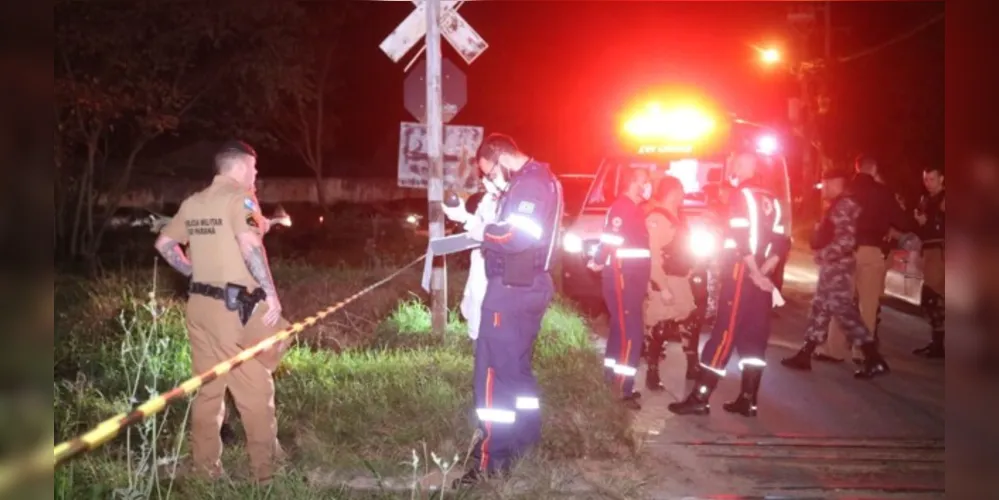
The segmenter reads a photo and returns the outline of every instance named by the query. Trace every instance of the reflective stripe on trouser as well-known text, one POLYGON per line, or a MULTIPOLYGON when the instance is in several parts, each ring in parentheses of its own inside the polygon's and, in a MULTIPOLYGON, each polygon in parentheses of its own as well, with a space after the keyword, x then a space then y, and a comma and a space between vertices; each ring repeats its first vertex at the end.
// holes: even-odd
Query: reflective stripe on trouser
POLYGON ((855 269, 850 261, 840 264, 824 264, 820 267, 818 280, 805 331, 805 338, 819 344, 826 343, 831 323, 833 317, 851 344, 858 345, 874 340, 873 334, 863 321, 855 298, 854 275, 855 269))
POLYGON ((534 346, 544 313, 553 296, 553 288, 549 277, 547 281, 533 287, 516 288, 490 285, 483 306, 479 337, 476 341, 474 375, 474 392, 476 411, 483 438, 473 447, 473 455, 478 469, 493 472, 508 469, 513 461, 529 451, 541 438, 540 402, 537 382, 533 372, 532 362, 534 346))
MULTIPOLYGON (((192 458, 196 468, 214 476, 222 472, 221 461, 222 447, 220 431, 225 413, 225 394, 228 389, 235 403, 246 433, 247 451, 255 479, 269 479, 273 472, 277 442, 276 437, 277 427, 274 403, 274 386, 271 373, 277 367, 281 353, 281 349, 248 361, 231 372, 205 385, 193 399, 191 411, 191 440, 192 458)), ((187 305, 186 322, 191 343, 192 367, 195 373, 203 372, 289 325, 284 319, 274 327, 265 326, 261 320, 267 308, 263 303, 256 309, 245 327, 241 325, 235 312, 227 310, 222 301, 198 295, 191 295, 187 305)))
POLYGON ((772 309, 772 294, 759 288, 746 276, 748 272, 742 263, 725 266, 720 277, 721 287, 719 298, 717 317, 710 336, 701 353, 701 366, 723 375, 734 349, 738 352, 740 357, 747 362, 754 359, 762 363, 769 338, 772 309))
POLYGON ((651 263, 647 260, 636 260, 624 261, 612 259, 610 265, 606 267, 602 274, 602 285, 604 298, 610 315, 610 332, 608 336, 605 357, 605 375, 615 382, 622 397, 632 394, 644 340, 644 331, 643 308, 651 272, 651 263))

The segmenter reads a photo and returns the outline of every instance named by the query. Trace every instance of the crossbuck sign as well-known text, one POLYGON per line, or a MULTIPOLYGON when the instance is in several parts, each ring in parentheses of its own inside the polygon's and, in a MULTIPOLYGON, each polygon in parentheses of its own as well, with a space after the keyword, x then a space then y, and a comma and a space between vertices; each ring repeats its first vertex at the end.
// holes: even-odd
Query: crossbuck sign
MULTIPOLYGON (((442 34, 449 43, 461 56, 467 64, 471 64, 475 59, 485 51, 488 45, 485 41, 457 12, 457 8, 462 2, 451 0, 440 0, 441 12, 438 23, 442 34)), ((410 0, 416 5, 416 9, 380 44, 381 50, 396 63, 418 43, 426 35, 426 6, 422 0, 410 0)))

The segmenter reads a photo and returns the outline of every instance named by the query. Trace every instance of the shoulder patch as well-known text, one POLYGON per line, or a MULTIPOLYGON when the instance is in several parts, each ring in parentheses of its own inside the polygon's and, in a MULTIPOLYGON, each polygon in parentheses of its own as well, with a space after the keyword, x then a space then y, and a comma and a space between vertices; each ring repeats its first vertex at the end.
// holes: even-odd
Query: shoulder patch
POLYGON ((517 211, 522 213, 529 214, 533 214, 535 206, 534 203, 527 201, 522 201, 518 206, 517 211))
POLYGON ((618 228, 622 227, 623 221, 621 218, 622 217, 614 217, 611 222, 613 227, 618 228))

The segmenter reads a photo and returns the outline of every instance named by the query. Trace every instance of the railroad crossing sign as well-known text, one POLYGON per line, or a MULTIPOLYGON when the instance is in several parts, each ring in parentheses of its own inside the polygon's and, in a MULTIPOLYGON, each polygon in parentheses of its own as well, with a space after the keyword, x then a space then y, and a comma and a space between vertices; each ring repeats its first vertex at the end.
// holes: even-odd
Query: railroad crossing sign
MULTIPOLYGON (((466 76, 456 65, 446 58, 442 58, 441 78, 442 108, 442 115, 443 123, 449 123, 467 102, 467 83, 466 76)), ((426 79, 426 62, 422 59, 405 79, 404 88, 404 103, 407 110, 418 120, 422 123, 426 123, 427 88, 426 79)))
MULTIPOLYGON (((440 0, 440 14, 438 21, 441 33, 467 64, 471 63, 488 48, 488 44, 457 12, 457 7, 461 2, 454 0, 440 0)), ((426 6, 423 0, 410 0, 416 5, 416 9, 405 19, 396 28, 380 45, 381 50, 396 63, 418 43, 426 35, 426 6)))

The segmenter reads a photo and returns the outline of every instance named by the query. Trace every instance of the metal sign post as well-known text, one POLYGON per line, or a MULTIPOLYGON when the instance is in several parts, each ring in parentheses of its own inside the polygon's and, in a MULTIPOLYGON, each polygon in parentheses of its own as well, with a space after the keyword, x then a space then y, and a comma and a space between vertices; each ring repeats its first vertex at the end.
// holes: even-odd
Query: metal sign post
MULTIPOLYGON (((445 220, 441 205, 444 190, 443 153, 443 114, 441 34, 445 37, 463 59, 469 64, 479 56, 488 46, 484 40, 456 11, 462 2, 454 0, 412 0, 416 8, 380 45, 381 50, 396 63, 417 44, 421 35, 425 35, 426 58, 426 111, 424 121, 427 127, 428 191, 428 212, 429 236, 431 240, 445 237, 445 220)), ((447 324, 446 264, 443 255, 433 258, 430 289, 433 332, 443 335, 447 324)))
MULTIPOLYGON (((426 119, 428 134, 427 150, 429 166, 428 193, 428 210, 429 236, 431 240, 445 236, 445 219, 441 204, 444 190, 443 171, 443 125, 441 79, 441 60, 440 29, 438 23, 440 8, 440 0, 426 0, 426 90, 427 94, 426 119)), ((431 279, 431 316, 433 332, 444 335, 447 323, 447 288, 446 257, 442 255, 434 257, 431 279)))

